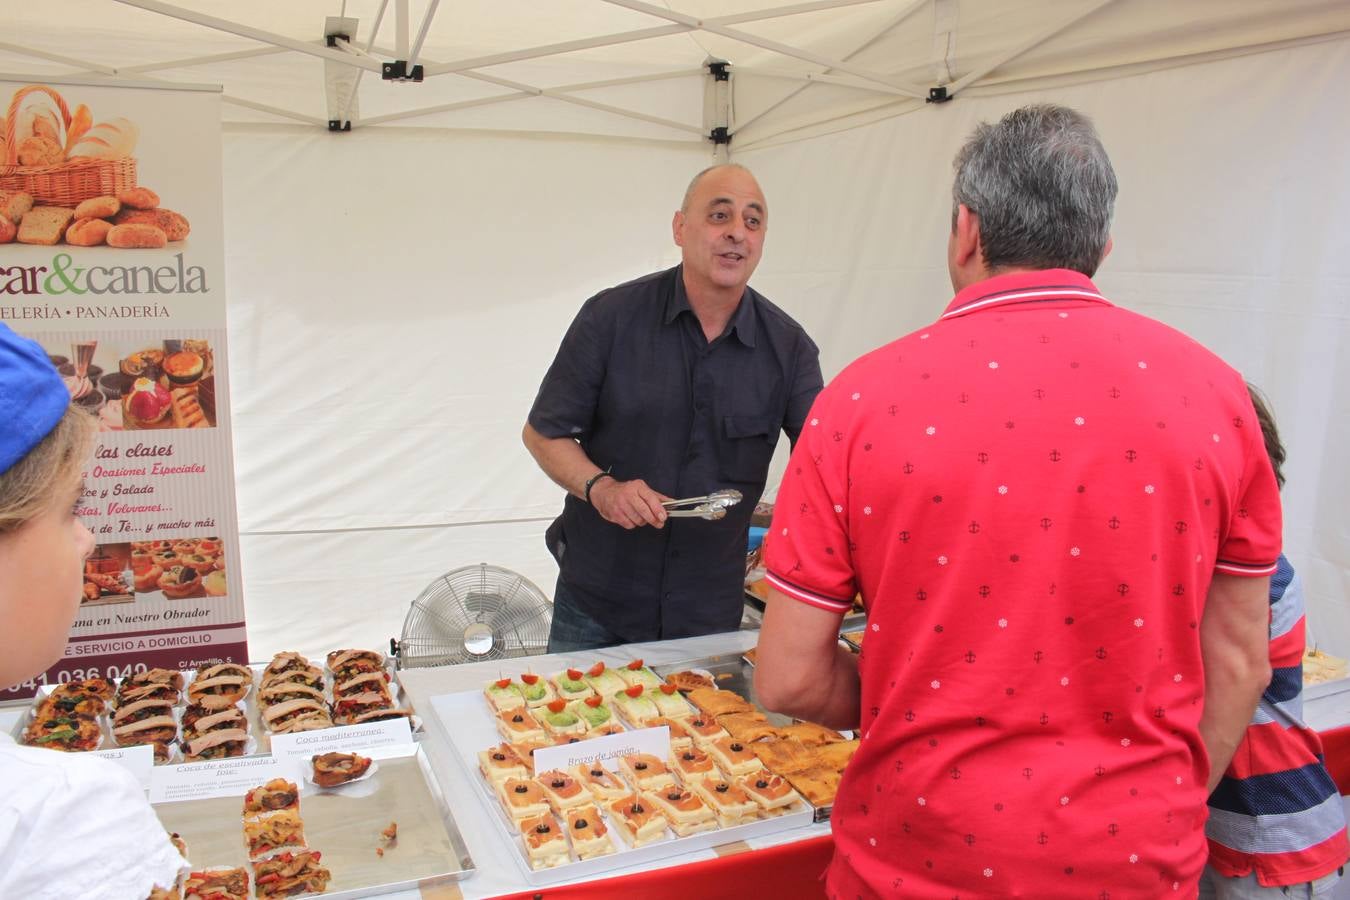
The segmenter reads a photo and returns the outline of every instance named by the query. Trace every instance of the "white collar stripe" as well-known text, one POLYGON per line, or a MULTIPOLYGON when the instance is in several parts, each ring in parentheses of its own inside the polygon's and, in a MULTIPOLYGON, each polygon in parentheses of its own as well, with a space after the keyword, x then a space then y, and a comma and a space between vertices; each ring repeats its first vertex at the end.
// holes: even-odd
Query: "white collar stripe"
POLYGON ((962 314, 982 307, 1001 303, 1039 299, 1078 298, 1106 302, 1101 294, 1087 290, 1065 288, 1067 289, 1038 289, 1016 293, 1001 294, 973 302, 944 314, 941 318, 944 319, 962 314))

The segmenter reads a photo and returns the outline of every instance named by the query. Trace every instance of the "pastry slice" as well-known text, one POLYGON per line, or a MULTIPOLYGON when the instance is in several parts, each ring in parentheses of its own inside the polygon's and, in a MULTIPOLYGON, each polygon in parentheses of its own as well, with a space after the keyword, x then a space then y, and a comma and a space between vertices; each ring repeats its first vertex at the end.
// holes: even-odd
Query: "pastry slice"
POLYGON ((209 708, 222 709, 243 699, 252 686, 252 672, 245 667, 228 664, 202 670, 188 687, 187 692, 189 702, 198 703, 209 708))
MULTIPOLYGON (((96 718, 72 716, 38 717, 23 730, 23 740, 26 745, 68 752, 96 750, 101 742, 101 730, 96 718)), ((132 740, 124 743, 119 736, 118 744, 124 746, 128 743, 144 743, 148 741, 132 740)))
POLYGON ((629 685, 613 669, 608 669, 604 662, 598 662, 585 672, 584 679, 595 692, 606 699, 610 698, 629 685))
POLYGON ((661 760, 654 755, 638 753, 620 757, 618 764, 620 771, 631 786, 636 790, 653 790, 676 784, 675 780, 661 760))
POLYGON ((247 749, 248 732, 243 728, 235 727, 211 731, 181 742, 180 746, 187 762, 238 757, 244 755, 247 749))
POLYGON ((707 778, 695 778, 686 782, 690 789, 704 800, 713 811, 721 827, 729 827, 757 820, 760 807, 749 795, 744 788, 719 776, 707 778))
POLYGON ((521 705, 515 708, 498 712, 496 716, 497 731, 509 742, 534 741, 544 741, 545 732, 533 715, 524 707, 523 700, 521 705))
POLYGON ((644 687, 640 685, 632 685, 613 697, 612 702, 621 715, 634 727, 644 727, 647 722, 661 715, 654 701, 648 696, 644 687))
POLYGON ((115 742, 122 747, 151 743, 167 745, 176 739, 178 734, 177 723, 170 710, 148 711, 148 715, 133 719, 122 724, 114 724, 112 731, 115 742))
POLYGON ((188 898, 210 898, 210 900, 248 900, 250 883, 248 872, 242 868, 215 868, 190 872, 183 884, 183 897, 188 898))
POLYGON ((283 720, 269 724, 268 728, 271 734, 288 734, 323 729, 333 727, 334 723, 325 706, 310 704, 316 708, 299 711, 283 720))
POLYGON ((541 787, 553 811, 561 815, 565 810, 591 802, 590 792, 575 778, 560 770, 552 770, 538 774, 536 781, 541 787))
POLYGON ((588 731, 593 731, 613 722, 613 713, 599 695, 592 693, 582 699, 575 700, 568 704, 568 709, 585 723, 588 731))
POLYGON ((529 777, 529 770, 516 755, 509 744, 503 743, 478 753, 480 771, 494 788, 508 778, 524 779, 529 777))
POLYGON ((270 858, 253 863, 255 889, 257 898, 289 897, 299 894, 324 893, 332 873, 319 863, 321 855, 317 850, 316 851, 284 852, 270 858))
POLYGON ((389 686, 390 676, 388 672, 383 670, 372 672, 363 672, 335 682, 332 689, 334 698, 343 698, 358 695, 367 691, 375 691, 384 693, 393 697, 389 686))
POLYGON ((252 817, 267 813, 286 810, 299 812, 299 790, 296 784, 283 778, 276 778, 258 787, 251 789, 245 796, 243 807, 243 817, 252 817))
POLYGON ((335 682, 342 682, 358 674, 385 670, 386 660, 384 654, 371 650, 349 649, 330 652, 326 658, 327 668, 333 674, 335 682))
POLYGON ((696 745, 706 749, 715 741, 725 737, 729 737, 729 733, 717 723, 713 716, 695 716, 695 717, 686 721, 685 725, 696 745))
POLYGON ((364 719, 367 714, 394 708, 394 703, 386 687, 341 698, 335 698, 332 715, 334 720, 342 724, 356 724, 364 719))
POLYGON ((702 687, 715 688, 715 682, 708 674, 689 670, 679 671, 666 675, 666 682, 674 686, 682 692, 688 692, 702 687))
POLYGON ((658 717, 647 721, 646 728, 666 727, 669 729, 671 749, 672 754, 680 753, 693 747, 692 734, 685 726, 687 720, 681 720, 662 717, 658 717))
POLYGON ((371 767, 373 759, 353 753, 330 752, 311 756, 312 773, 311 777, 314 784, 320 787, 331 788, 360 779, 371 767))
POLYGON ((673 754, 670 766, 684 784, 689 784, 691 779, 707 777, 717 777, 719 774, 711 757, 704 751, 691 747, 680 752, 673 754))
POLYGON ((615 671, 627 686, 639 685, 645 688, 656 688, 664 682, 656 673, 645 665, 641 659, 636 659, 615 671))
POLYGON ((709 746, 708 751, 717 765, 724 773, 734 776, 747 775, 763 768, 763 764, 747 746, 744 742, 732 737, 717 739, 709 746))
POLYGON ((289 700, 306 699, 323 704, 325 700, 325 694, 320 689, 300 681, 273 681, 260 689, 257 698, 258 705, 265 709, 289 700))
POLYGON ((833 769, 818 765, 801 771, 791 773, 786 776, 794 788, 804 795, 809 802, 816 806, 829 806, 833 804, 837 793, 841 778, 840 774, 833 769))
POLYGON ((566 735, 583 735, 587 729, 586 723, 578 715, 567 708, 567 701, 561 698, 552 699, 543 709, 536 710, 540 722, 547 733, 555 738, 566 735))
POLYGON ((270 856, 281 850, 302 850, 307 848, 302 821, 297 810, 281 810, 264 815, 247 818, 243 821, 244 836, 250 860, 255 860, 270 856))
POLYGON ((732 691, 712 688, 697 688, 686 695, 688 700, 703 713, 716 717, 732 713, 749 713, 757 711, 752 705, 738 694, 732 691))
POLYGON ((816 748, 815 753, 816 759, 821 765, 841 772, 847 765, 858 748, 860 743, 858 739, 830 743, 816 748))
POLYGON ((535 770, 534 761, 535 750, 556 746, 552 743, 541 739, 539 740, 529 740, 517 742, 511 742, 509 745, 516 756, 527 769, 532 777, 535 770))
POLYGON ((799 722, 777 729, 778 736, 783 739, 795 738, 805 745, 810 746, 822 746, 828 744, 847 742, 845 737, 838 732, 815 723, 807 722, 799 722))
POLYGON ((678 787, 669 787, 660 790, 644 792, 641 796, 648 803, 660 811, 662 815, 666 818, 677 835, 684 837, 703 831, 714 830, 717 826, 716 816, 702 799, 688 790, 678 787))
POLYGON ((549 682, 537 674, 526 673, 520 676, 520 690, 527 706, 533 709, 544 706, 556 698, 556 692, 549 682))
POLYGON ((484 694, 490 706, 498 712, 522 707, 526 704, 519 686, 513 679, 503 678, 486 684, 484 688, 484 694))
POLYGON ((535 870, 554 867, 570 862, 569 847, 566 834, 550 813, 524 818, 518 824, 531 867, 535 870))
POLYGON ((787 775, 799 771, 803 771, 817 764, 816 748, 808 747, 797 739, 781 739, 772 741, 760 741, 750 745, 751 749, 764 765, 775 773, 787 775))
POLYGON ((566 829, 573 849, 581 860, 590 859, 614 852, 614 846, 609 836, 607 827, 597 807, 590 803, 567 809, 565 813, 566 829))
POLYGON ((757 711, 737 713, 729 713, 717 716, 717 721, 731 736, 747 743, 778 737, 778 731, 763 714, 757 711))
POLYGON ((277 703, 266 708, 262 713, 264 727, 274 733, 290 733, 285 726, 293 720, 303 716, 316 716, 320 715, 331 723, 331 719, 327 705, 321 701, 308 698, 300 698, 277 703))
POLYGON ((661 684, 655 689, 649 690, 647 696, 651 698, 657 707, 660 716, 668 718, 691 718, 696 714, 696 710, 689 704, 672 684, 661 684))
POLYGON ((576 778, 589 792, 595 801, 603 803, 617 800, 629 794, 628 788, 618 778, 599 763, 595 763, 573 766, 572 771, 576 778))
POLYGON ((762 770, 754 774, 730 779, 734 785, 741 788, 759 807, 762 813, 769 815, 779 815, 790 811, 801 800, 801 796, 780 776, 762 770))
POLYGON ((511 819, 518 821, 534 816, 540 816, 549 814, 549 804, 541 786, 534 781, 525 779, 508 778, 498 785, 498 796, 506 812, 511 819))
MULTIPOLYGON (((270 666, 263 672, 260 681, 260 686, 265 689, 275 685, 295 683, 303 684, 312 688, 322 688, 324 681, 323 671, 319 667, 307 664, 301 665, 293 660, 287 660, 281 669, 273 671, 270 666)), ((304 659, 296 654, 299 660, 304 659)))
POLYGON ((638 796, 634 794, 608 804, 606 808, 610 812, 612 823, 628 845, 635 848, 661 840, 666 836, 666 820, 638 796))
POLYGON ((584 672, 578 669, 569 668, 550 677, 559 697, 567 701, 580 700, 597 694, 584 679, 584 672))

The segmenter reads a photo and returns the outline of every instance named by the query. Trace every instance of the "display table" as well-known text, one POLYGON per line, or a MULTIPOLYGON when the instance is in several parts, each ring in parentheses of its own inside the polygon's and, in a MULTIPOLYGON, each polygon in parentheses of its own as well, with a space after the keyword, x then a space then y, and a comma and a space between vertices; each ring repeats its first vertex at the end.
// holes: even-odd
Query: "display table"
POLYGON ((620 885, 605 882, 634 875, 633 890, 646 897, 716 896, 705 885, 720 884, 724 889, 729 877, 749 885, 749 870, 760 868, 760 854, 745 852, 791 844, 784 852, 767 853, 762 861, 766 882, 754 880, 755 891, 781 877, 799 893, 803 863, 815 867, 804 883, 811 884, 830 858, 829 823, 808 826, 750 841, 669 857, 657 863, 620 868, 601 879, 589 879, 590 890, 570 881, 544 888, 531 886, 524 878, 512 847, 500 844, 463 766, 451 756, 450 740, 439 717, 433 713, 430 698, 440 694, 481 690, 485 682, 527 670, 547 674, 570 666, 586 668, 598 660, 617 667, 637 657, 658 668, 690 660, 723 655, 735 656, 756 645, 758 632, 738 632, 656 643, 626 645, 602 650, 435 668, 401 670, 400 675, 405 691, 426 722, 427 737, 423 745, 475 862, 476 873, 450 890, 424 890, 424 897, 477 899, 513 895, 554 898, 608 895, 620 885))

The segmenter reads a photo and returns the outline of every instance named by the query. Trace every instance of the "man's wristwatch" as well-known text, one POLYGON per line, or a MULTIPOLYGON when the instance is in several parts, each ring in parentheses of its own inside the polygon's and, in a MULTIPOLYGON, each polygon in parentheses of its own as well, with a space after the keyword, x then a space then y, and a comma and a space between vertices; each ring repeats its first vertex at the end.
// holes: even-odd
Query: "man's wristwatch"
POLYGON ((586 481, 584 487, 584 499, 587 504, 591 506, 591 493, 594 486, 601 479, 607 477, 613 477, 609 470, 601 470, 586 481))

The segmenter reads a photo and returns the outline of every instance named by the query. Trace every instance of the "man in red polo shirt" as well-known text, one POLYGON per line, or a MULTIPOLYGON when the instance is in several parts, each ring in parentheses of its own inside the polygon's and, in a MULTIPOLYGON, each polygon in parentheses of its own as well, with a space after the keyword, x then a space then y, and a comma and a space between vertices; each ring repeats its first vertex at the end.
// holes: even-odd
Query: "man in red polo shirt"
POLYGON ((1278 490, 1244 383, 1240 375, 1186 335, 1111 304, 1089 280, 1106 254, 1117 181, 1091 123, 1071 109, 1034 105, 978 129, 957 157, 948 261, 956 296, 937 322, 853 362, 817 399, 783 479, 765 552, 772 594, 759 647, 756 688, 766 706, 860 732, 862 742, 842 782, 832 818, 837 850, 826 882, 832 897, 1192 897, 1206 857, 1205 798, 1234 751, 1267 679, 1267 586, 1281 548, 1278 490), (837 646, 838 621, 860 591, 869 617, 861 655, 854 657, 837 646))

